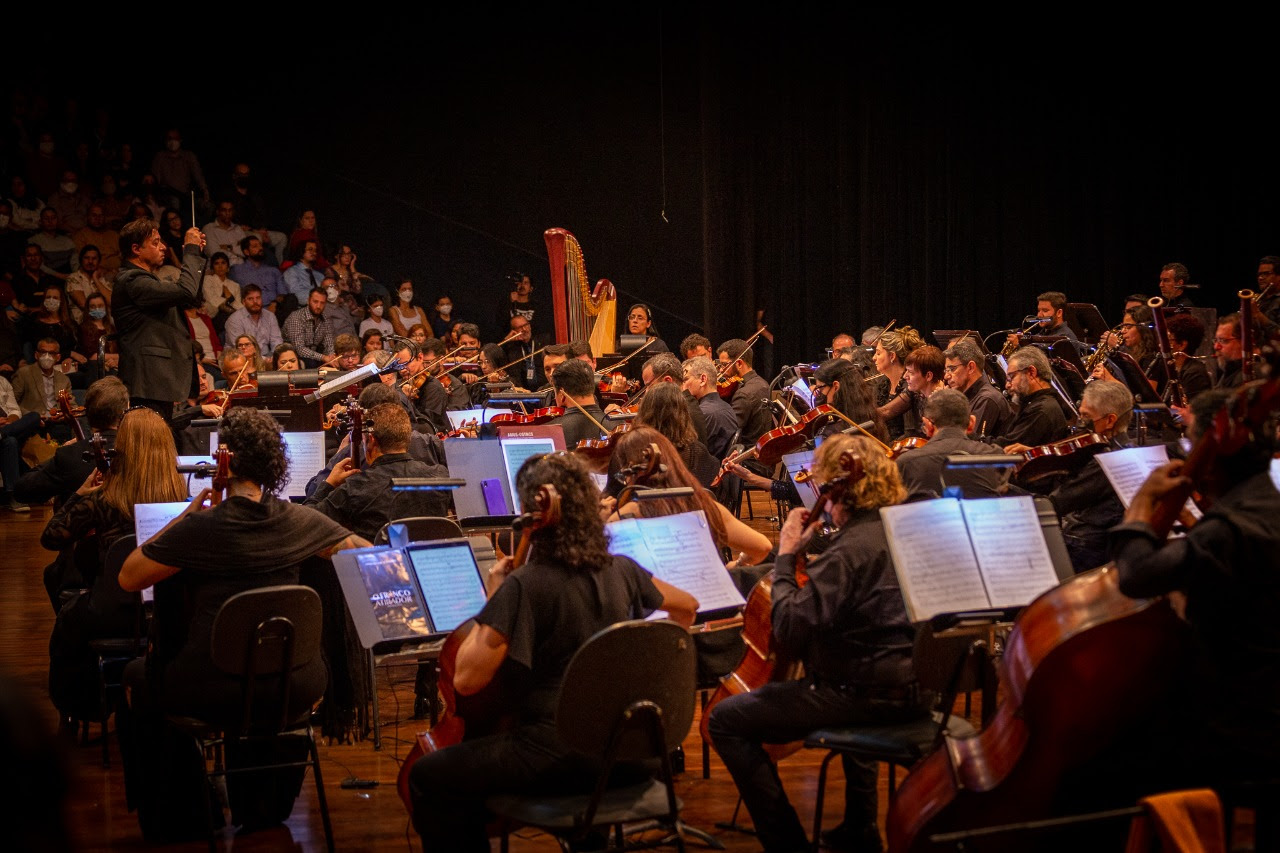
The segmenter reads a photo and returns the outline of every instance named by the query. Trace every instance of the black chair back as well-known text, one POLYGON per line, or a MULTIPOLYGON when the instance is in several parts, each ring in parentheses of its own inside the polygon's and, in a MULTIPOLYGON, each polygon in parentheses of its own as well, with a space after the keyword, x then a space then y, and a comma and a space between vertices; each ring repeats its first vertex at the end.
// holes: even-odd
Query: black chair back
POLYGON ((434 516, 418 516, 394 519, 383 526, 376 535, 373 544, 378 545, 389 544, 388 529, 392 524, 404 524, 408 529, 409 541, 429 541, 462 537, 466 534, 455 520, 446 517, 434 516))
MULTIPOLYGON (((638 620, 615 624, 594 635, 573 657, 563 679, 556 721, 561 738, 569 747, 589 755, 604 755, 628 710, 639 703, 655 704, 662 716, 666 753, 682 743, 691 726, 694 714, 696 659, 694 643, 687 630, 668 620, 646 621, 638 620)), ((623 731, 613 756, 619 760, 638 760, 655 757, 655 748, 645 731, 623 731)))

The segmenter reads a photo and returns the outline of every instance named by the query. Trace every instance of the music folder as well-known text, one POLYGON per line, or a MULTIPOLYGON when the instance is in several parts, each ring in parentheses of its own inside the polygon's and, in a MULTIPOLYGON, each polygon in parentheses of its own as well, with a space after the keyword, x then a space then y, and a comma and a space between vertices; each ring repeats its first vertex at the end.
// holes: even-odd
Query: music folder
POLYGON ((466 537, 408 544, 404 547, 378 546, 342 551, 334 555, 333 562, 362 646, 368 649, 404 641, 441 639, 480 611, 486 600, 484 580, 470 542, 466 537))
POLYGON ((977 500, 942 498, 881 508, 880 512, 910 621, 924 622, 941 613, 1020 608, 1060 582, 1032 496, 1020 496, 977 500))

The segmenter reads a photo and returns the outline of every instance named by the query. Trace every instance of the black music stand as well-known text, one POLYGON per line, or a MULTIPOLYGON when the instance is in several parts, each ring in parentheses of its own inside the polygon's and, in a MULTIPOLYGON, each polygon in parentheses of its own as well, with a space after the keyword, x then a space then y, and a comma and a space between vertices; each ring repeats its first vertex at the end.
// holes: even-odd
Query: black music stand
POLYGON ((1100 339, 1101 335, 1111 328, 1106 322, 1095 305, 1091 303, 1068 303, 1068 311, 1064 311, 1064 318, 1080 340, 1088 345, 1096 345, 1100 339))
POLYGON ((1135 402, 1144 404, 1151 403, 1161 404, 1162 400, 1152 387, 1141 367, 1133 357, 1127 353, 1121 352, 1113 352, 1109 359, 1119 368, 1122 375, 1118 377, 1126 384, 1134 395, 1135 402))
POLYGON ((976 330, 958 330, 940 329, 932 331, 932 333, 940 348, 944 351, 957 341, 967 337, 973 340, 983 354, 989 353, 981 337, 976 330))

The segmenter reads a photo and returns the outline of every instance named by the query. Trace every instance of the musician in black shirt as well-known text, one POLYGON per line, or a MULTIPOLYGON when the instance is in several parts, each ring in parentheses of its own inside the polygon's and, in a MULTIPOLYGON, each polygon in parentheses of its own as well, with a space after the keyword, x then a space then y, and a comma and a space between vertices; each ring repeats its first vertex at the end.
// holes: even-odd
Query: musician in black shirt
POLYGON ((1020 453, 1032 447, 1049 443, 1066 437, 1068 432, 1066 419, 1056 393, 1051 384, 1052 370, 1045 354, 1034 346, 1025 346, 1009 356, 1007 375, 1007 389, 1018 395, 1019 403, 1017 414, 1004 434, 994 439, 994 443, 1004 446, 1006 453, 1020 453))
MULTIPOLYGON (((804 663, 805 679, 773 682, 723 700, 713 710, 708 723, 712 741, 737 785, 765 851, 809 850, 804 829, 787 797, 765 744, 794 742, 822 726, 900 722, 927 714, 927 704, 918 690, 911 658, 915 630, 908 620, 878 509, 906 498, 897 469, 879 445, 861 436, 833 435, 817 450, 812 473, 817 482, 828 482, 844 473, 837 462, 846 449, 861 456, 867 475, 848 486, 842 498, 831 506, 831 520, 840 527, 827 550, 808 564, 809 583, 801 588, 796 580, 797 554, 802 553, 822 521, 806 526, 804 510, 792 510, 781 533, 773 587, 772 628, 776 643, 804 663)), ((833 832, 854 850, 880 850, 881 843, 877 828, 877 765, 843 756, 847 799, 844 823, 833 832)))

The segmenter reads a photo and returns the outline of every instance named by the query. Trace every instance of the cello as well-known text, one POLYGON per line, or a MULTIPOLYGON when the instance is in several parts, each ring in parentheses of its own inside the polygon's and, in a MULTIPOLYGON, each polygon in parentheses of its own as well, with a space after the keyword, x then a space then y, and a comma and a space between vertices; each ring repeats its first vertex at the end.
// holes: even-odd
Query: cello
MULTIPOLYGON (((929 839, 933 834, 1052 816, 1066 790, 1062 780, 1148 720, 1148 714, 1162 702, 1177 670, 1184 666, 1189 629, 1179 618, 1167 598, 1132 599, 1120 592, 1118 567, 1111 564, 1071 578, 1032 601, 1017 618, 1000 665, 1004 697, 991 720, 977 736, 947 740, 945 746, 919 762, 903 782, 890 806, 887 827, 890 852, 907 853, 935 849, 929 839)), ((1158 540, 1168 535, 1194 486, 1216 478, 1217 460, 1244 449, 1280 402, 1280 374, 1273 366, 1272 379, 1245 384, 1217 414, 1182 465, 1184 483, 1161 498, 1150 522, 1158 540)), ((997 847, 1026 847, 1023 839, 997 847)))
MULTIPOLYGON (((409 783, 410 772, 416 761, 424 755, 461 743, 465 737, 480 737, 505 727, 508 723, 504 714, 510 703, 503 701, 503 685, 496 679, 479 692, 470 696, 460 696, 454 689, 457 653, 476 622, 471 618, 448 635, 439 653, 437 682, 443 713, 429 731, 418 733, 400 768, 397 778, 397 790, 407 810, 412 814, 413 809, 409 783)), ((532 535, 536 530, 560 523, 560 500, 555 488, 548 483, 539 488, 535 498, 536 508, 519 517, 515 523, 521 529, 521 536, 511 563, 513 568, 523 565, 527 558, 532 535)))
MULTIPOLYGON (((772 588, 776 574, 771 570, 753 586, 742 614, 743 626, 742 637, 746 648, 742 660, 732 673, 723 677, 720 685, 701 712, 700 732, 704 743, 710 743, 709 717, 716 704, 726 698, 751 691, 769 682, 791 680, 802 677, 802 664, 774 643, 772 625, 772 588)), ((840 454, 839 465, 844 473, 823 484, 813 507, 805 516, 805 525, 825 512, 829 506, 842 500, 847 489, 864 477, 862 458, 849 451, 840 454)), ((776 763, 801 747, 798 741, 790 744, 766 744, 765 748, 776 763)), ((795 574, 800 587, 808 582, 805 553, 801 551, 796 555, 795 574)))

